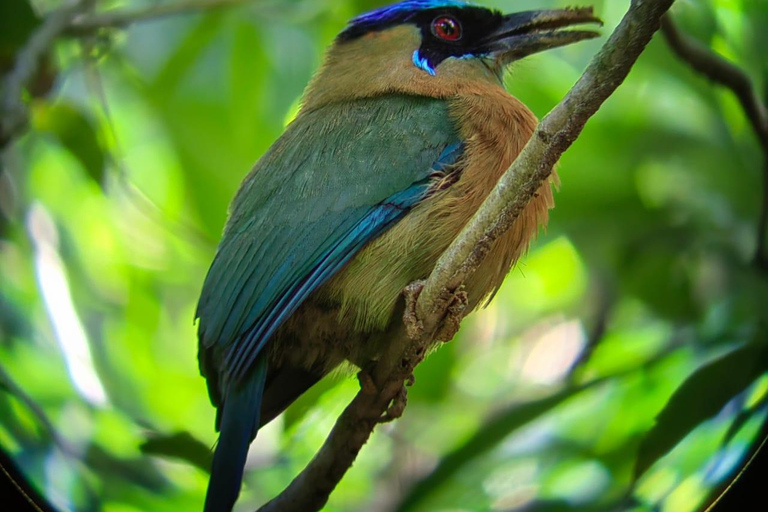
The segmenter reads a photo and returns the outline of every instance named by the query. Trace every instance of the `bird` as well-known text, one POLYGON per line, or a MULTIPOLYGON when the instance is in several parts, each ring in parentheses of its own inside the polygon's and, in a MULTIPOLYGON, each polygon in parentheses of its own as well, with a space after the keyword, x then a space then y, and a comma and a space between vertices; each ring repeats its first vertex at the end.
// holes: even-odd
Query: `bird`
MULTIPOLYGON (((231 204, 226 225, 204 283, 197 309, 199 366, 216 412, 215 428, 219 431, 204 508, 205 512, 229 512, 239 495, 248 450, 258 431, 319 380, 345 362, 361 368, 375 361, 402 321, 404 287, 429 275, 437 260, 464 227, 532 135, 538 121, 530 109, 504 89, 505 69, 528 55, 598 36, 592 30, 571 30, 575 24, 600 23, 590 7, 506 13, 458 0, 408 0, 376 9, 352 19, 332 43, 321 66, 305 89, 298 114, 243 180, 231 204)), ((548 219, 553 200, 554 172, 507 232, 492 245, 489 254, 465 284, 468 313, 496 292, 509 270, 548 219)))

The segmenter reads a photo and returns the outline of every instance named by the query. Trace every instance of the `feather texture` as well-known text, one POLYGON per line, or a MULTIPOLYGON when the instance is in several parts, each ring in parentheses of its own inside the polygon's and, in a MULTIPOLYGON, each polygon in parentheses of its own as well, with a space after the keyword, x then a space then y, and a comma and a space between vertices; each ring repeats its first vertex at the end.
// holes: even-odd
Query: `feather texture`
MULTIPOLYGON (((460 157, 463 147, 449 119, 444 101, 398 96, 330 105, 299 116, 254 168, 234 200, 229 221, 203 289, 198 307, 201 372, 206 376, 212 401, 218 407, 217 426, 222 433, 215 455, 205 512, 229 511, 237 497, 248 447, 259 429, 270 354, 264 348, 284 322, 320 287, 369 243, 404 216, 414 206, 431 194, 434 174, 441 174, 460 157)), ((271 419, 324 373, 317 374, 302 369, 272 365, 271 391, 266 400, 266 418, 271 419), (299 377, 297 381, 286 380, 286 376, 299 377)))
POLYGON ((204 508, 204 512, 229 512, 238 497, 249 445, 255 437, 260 423, 261 402, 267 370, 267 357, 261 357, 247 380, 231 390, 224 407, 219 411, 221 435, 214 455, 210 480, 204 508))
POLYGON ((198 309, 201 367, 208 380, 214 403, 220 404, 221 389, 243 377, 274 331, 315 289, 339 270, 353 255, 427 195, 434 162, 443 167, 445 158, 457 158, 459 139, 448 117, 444 101, 393 96, 328 106, 298 118, 253 169, 234 200, 228 225, 204 285, 198 309))
MULTIPOLYGON (((324 64, 308 88, 299 115, 247 176, 232 203, 229 218, 217 254, 206 278, 198 307, 200 368, 217 411, 216 425, 221 431, 206 503, 206 512, 227 512, 236 500, 248 447, 261 425, 271 420, 308 388, 345 360, 363 368, 378 357, 401 322, 401 290, 414 280, 427 277, 439 257, 460 232, 533 133, 536 120, 531 112, 502 88, 500 69, 478 59, 448 59, 439 64, 434 76, 415 66, 411 56, 420 43, 420 31, 410 24, 375 31, 333 46, 324 64)), ((509 231, 494 243, 489 254, 466 285, 472 310, 497 290, 512 265, 526 249, 554 203, 549 183, 543 186, 509 231)), ((461 2, 410 1, 369 13, 351 23, 377 23, 410 9, 465 5, 461 2)))

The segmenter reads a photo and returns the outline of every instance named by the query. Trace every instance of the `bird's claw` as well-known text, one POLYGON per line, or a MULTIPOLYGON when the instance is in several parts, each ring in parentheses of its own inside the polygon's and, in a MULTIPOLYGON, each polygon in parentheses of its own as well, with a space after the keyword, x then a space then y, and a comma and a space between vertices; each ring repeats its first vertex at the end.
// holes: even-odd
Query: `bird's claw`
POLYGON ((418 315, 416 307, 418 298, 426 281, 420 280, 412 283, 405 287, 403 291, 405 299, 405 311, 403 317, 408 337, 412 340, 416 340, 420 339, 424 331, 424 325, 418 315))
POLYGON ((370 374, 366 370, 362 370, 357 374, 362 393, 370 396, 378 394, 378 389, 370 374))
MULTIPOLYGON (((436 340, 447 342, 451 340, 459 330, 460 323, 463 318, 468 307, 468 295, 462 286, 452 296, 445 315, 435 336, 436 340)), ((424 333, 424 325, 418 314, 416 306, 418 298, 424 287, 425 281, 419 280, 408 285, 403 292, 405 299, 405 311, 403 317, 408 337, 414 341, 420 339, 424 333)))
POLYGON ((468 293, 463 289, 459 289, 455 294, 450 304, 447 309, 446 314, 436 334, 435 339, 446 342, 451 341, 458 331, 462 320, 468 307, 468 293))
POLYGON ((393 399, 387 410, 379 419, 379 423, 387 423, 395 420, 401 417, 407 404, 407 392, 406 387, 404 384, 393 399))

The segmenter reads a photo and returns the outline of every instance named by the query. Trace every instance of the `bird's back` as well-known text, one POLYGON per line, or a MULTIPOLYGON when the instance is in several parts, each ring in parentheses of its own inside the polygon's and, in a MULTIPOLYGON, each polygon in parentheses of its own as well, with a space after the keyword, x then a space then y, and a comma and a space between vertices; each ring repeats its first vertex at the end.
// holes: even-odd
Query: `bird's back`
MULTIPOLYGON (((281 327, 325 279, 318 278, 314 289, 306 285, 306 276, 336 256, 340 267, 356 254, 369 239, 373 239, 411 209, 409 204, 420 201, 429 182, 433 164, 448 147, 458 146, 459 137, 449 116, 445 100, 403 95, 394 95, 332 104, 301 114, 255 166, 236 195, 218 252, 204 284, 198 308, 201 370, 207 378, 213 402, 222 403, 222 387, 237 374, 235 364, 241 353, 260 349, 247 338, 264 325, 275 325, 276 336, 268 348, 275 362, 287 350, 304 355, 309 367, 311 344, 317 345, 312 332, 322 333, 334 327, 309 323, 302 326, 303 337, 312 338, 303 345, 283 348, 281 327), (275 311, 283 316, 275 321, 275 311)), ((266 341, 271 336, 263 335, 255 343, 266 341)))

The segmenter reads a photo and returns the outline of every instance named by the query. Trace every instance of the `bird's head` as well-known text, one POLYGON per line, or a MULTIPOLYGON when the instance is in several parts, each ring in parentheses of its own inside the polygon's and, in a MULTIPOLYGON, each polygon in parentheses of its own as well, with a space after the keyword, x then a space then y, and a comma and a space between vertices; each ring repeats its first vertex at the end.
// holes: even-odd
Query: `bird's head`
POLYGON ((528 11, 504 15, 498 11, 457 0, 407 0, 366 13, 353 19, 337 38, 327 54, 325 63, 311 84, 305 99, 305 105, 315 105, 341 100, 395 93, 417 94, 438 97, 447 97, 479 80, 499 84, 506 65, 532 54, 598 36, 598 32, 586 30, 563 30, 574 25, 601 22, 593 13, 592 8, 577 8, 528 11))

